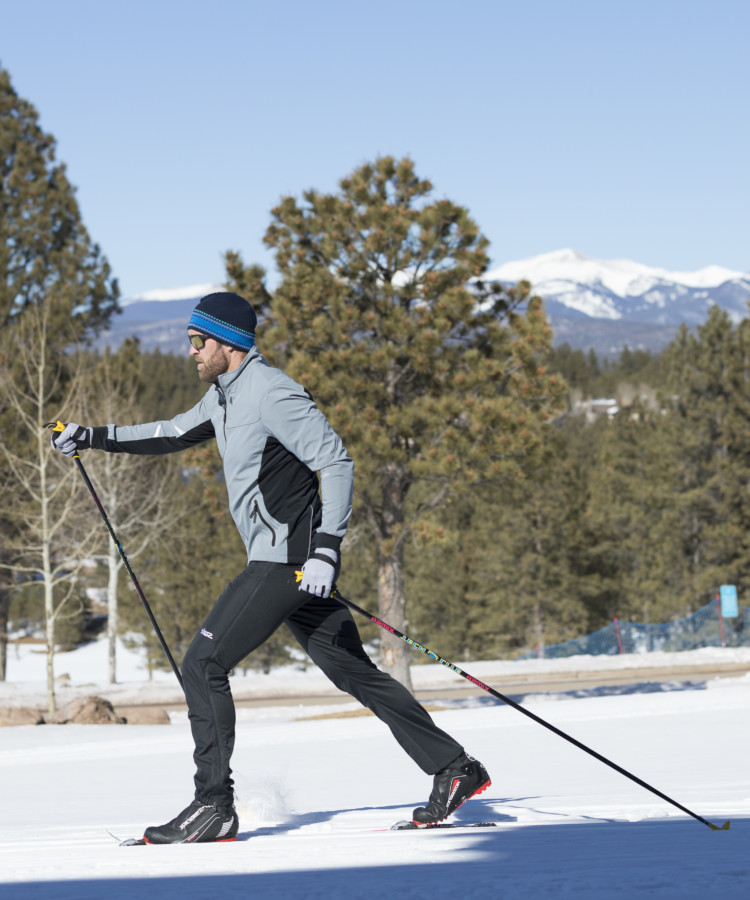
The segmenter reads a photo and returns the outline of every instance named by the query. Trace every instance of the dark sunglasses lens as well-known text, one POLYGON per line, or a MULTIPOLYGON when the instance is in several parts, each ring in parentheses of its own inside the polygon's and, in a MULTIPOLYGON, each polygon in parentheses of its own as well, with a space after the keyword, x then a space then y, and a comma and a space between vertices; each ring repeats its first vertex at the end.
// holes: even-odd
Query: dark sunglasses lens
POLYGON ((196 349, 200 350, 205 346, 206 340, 202 335, 194 334, 196 335, 190 335, 189 338, 191 345, 196 349))

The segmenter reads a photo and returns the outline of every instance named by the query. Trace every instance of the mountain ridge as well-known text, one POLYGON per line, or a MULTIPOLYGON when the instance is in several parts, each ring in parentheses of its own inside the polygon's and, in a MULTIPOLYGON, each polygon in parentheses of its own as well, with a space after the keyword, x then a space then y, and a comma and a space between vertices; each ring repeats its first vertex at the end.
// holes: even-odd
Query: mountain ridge
MULTIPOLYGON (((533 293, 542 297, 553 329, 555 345, 566 343, 574 349, 592 350, 600 357, 616 357, 626 347, 658 353, 672 340, 680 326, 696 327, 705 321, 710 308, 715 305, 725 310, 735 324, 747 316, 750 297, 750 274, 712 265, 693 271, 677 272, 641 264, 627 259, 599 260, 567 248, 507 263, 489 270, 482 276, 482 281, 512 285, 523 279, 531 283, 533 293)), ((118 347, 127 336, 138 337, 144 350, 158 349, 166 353, 183 353, 187 351, 186 324, 192 309, 200 297, 222 287, 208 283, 184 287, 151 290, 122 301, 122 312, 97 342, 98 346, 118 347)))

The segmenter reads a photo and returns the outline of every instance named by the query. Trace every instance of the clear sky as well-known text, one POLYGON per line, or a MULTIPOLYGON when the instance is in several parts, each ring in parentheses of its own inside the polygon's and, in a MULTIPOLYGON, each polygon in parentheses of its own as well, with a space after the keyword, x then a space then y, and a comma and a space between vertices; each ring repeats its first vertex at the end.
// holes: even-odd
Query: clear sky
POLYGON ((308 0, 128 0, 0 0, 0 64, 11 73, 14 88, 40 112, 42 127, 56 137, 59 160, 66 163, 89 231, 110 261, 125 297, 148 290, 224 280, 222 253, 230 247, 273 271, 273 259, 262 243, 272 208, 283 194, 300 195, 307 187, 329 192, 355 167, 380 155, 410 156, 436 193, 468 207, 491 244, 492 266, 565 247, 602 259, 629 258, 653 266, 685 271, 713 264, 750 271, 750 2, 746 0, 451 0, 308 0))

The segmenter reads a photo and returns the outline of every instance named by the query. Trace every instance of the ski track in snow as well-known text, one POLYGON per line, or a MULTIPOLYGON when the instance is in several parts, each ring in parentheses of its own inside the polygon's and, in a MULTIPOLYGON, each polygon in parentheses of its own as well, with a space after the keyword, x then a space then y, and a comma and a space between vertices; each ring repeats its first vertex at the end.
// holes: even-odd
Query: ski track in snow
MULTIPOLYGON (((750 720, 750 676, 638 687, 617 695, 605 690, 526 696, 525 707, 718 826, 730 818, 731 830, 715 832, 514 710, 487 697, 454 701, 433 717, 488 766, 494 785, 456 812, 454 822, 494 821, 496 828, 393 832, 386 829, 427 798, 431 782, 402 752, 383 725, 371 717, 302 719, 316 713, 341 711, 341 705, 285 706, 240 710, 234 764, 240 839, 230 844, 157 847, 119 847, 116 840, 141 835, 146 825, 166 821, 190 801, 193 747, 185 715, 175 715, 170 726, 25 726, 0 730, 0 899, 109 900, 153 896, 169 900, 201 898, 375 898, 394 893, 402 900, 429 897, 513 898, 570 896, 577 898, 745 898, 750 895, 750 720)), ((43 691, 26 673, 27 687, 3 686, 0 698, 43 691)), ((126 691, 158 696, 165 683, 130 685, 126 691)), ((280 671, 275 682, 282 689, 286 677, 280 671)))

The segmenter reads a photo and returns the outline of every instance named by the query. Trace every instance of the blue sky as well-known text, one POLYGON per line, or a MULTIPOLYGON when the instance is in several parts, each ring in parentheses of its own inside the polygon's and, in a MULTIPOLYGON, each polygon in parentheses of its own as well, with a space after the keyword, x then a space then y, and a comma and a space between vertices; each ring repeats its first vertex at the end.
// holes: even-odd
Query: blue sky
POLYGON ((750 271, 750 100, 750 3, 745 0, 598 0, 453 1, 433 0, 379 0, 375 3, 232 0, 137 0, 116 4, 80 0, 0 0, 0 60, 18 92, 37 106, 43 128, 57 138, 58 158, 67 164, 88 229, 110 261, 125 297, 147 290, 223 280, 222 253, 230 247, 273 271, 273 259, 261 242, 273 207, 284 193, 298 195, 309 187, 331 192, 353 168, 380 155, 410 156, 441 197, 466 205, 490 242, 493 265, 566 247, 603 259, 626 257, 648 265, 688 271, 712 264, 750 271))

